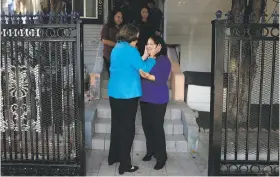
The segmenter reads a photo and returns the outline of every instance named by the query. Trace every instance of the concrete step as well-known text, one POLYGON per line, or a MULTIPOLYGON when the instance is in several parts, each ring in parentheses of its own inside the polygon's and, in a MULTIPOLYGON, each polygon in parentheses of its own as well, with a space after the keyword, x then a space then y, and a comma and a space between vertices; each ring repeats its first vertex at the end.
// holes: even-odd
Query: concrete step
MULTIPOLYGON (((102 85, 101 88, 107 89, 108 87, 108 80, 103 79, 105 80, 102 81, 102 85)), ((171 89, 171 82, 169 79, 167 83, 169 89, 171 89)))
MULTIPOLYGON (((170 120, 181 120, 181 107, 185 105, 184 104, 175 102, 169 102, 167 108, 165 116, 165 119, 170 120)), ((111 111, 109 103, 109 99, 101 99, 97 107, 97 117, 100 118, 111 118, 111 111)), ((137 114, 137 116, 141 116, 140 106, 139 106, 137 114)))
MULTIPOLYGON (((188 148, 188 144, 183 135, 166 135, 166 146, 167 152, 187 152, 188 148)), ((110 145, 110 134, 96 134, 93 136, 92 143, 92 149, 107 150, 109 149, 110 145)), ((146 140, 144 135, 135 135, 135 136, 132 148, 133 148, 133 151, 146 151, 146 140)))
MULTIPOLYGON (((108 95, 108 89, 106 88, 101 88, 101 98, 109 98, 108 95)), ((172 100, 172 91, 173 90, 169 89, 169 100, 172 100)))
MULTIPOLYGON (((181 120, 165 120, 164 125, 165 134, 168 135, 183 135, 183 124, 181 120)), ((95 125, 94 132, 97 133, 111 133, 111 119, 101 118, 97 118, 95 121, 95 125)), ((136 119, 135 126, 135 133, 138 134, 144 135, 143 129, 142 126, 141 118, 138 117, 138 119, 136 119)))

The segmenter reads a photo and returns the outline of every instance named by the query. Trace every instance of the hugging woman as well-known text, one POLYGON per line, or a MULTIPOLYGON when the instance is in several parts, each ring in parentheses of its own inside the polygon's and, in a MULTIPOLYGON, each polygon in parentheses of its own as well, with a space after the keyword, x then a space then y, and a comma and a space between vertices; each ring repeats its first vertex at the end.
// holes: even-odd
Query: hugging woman
POLYGON ((111 55, 110 76, 108 84, 108 92, 111 110, 111 137, 108 160, 109 166, 116 162, 120 162, 119 170, 119 174, 123 174, 125 172, 133 172, 137 170, 138 166, 132 166, 130 154, 135 134, 135 121, 137 110, 139 97, 142 97, 141 79, 139 71, 140 69, 147 73, 152 69, 156 62, 155 57, 161 47, 159 46, 151 50, 148 55, 147 50, 142 57, 136 47, 137 42, 139 35, 139 29, 133 25, 127 24, 122 27, 117 35, 117 43, 113 49, 111 55))
POLYGON ((153 169, 157 170, 162 169, 165 165, 167 159, 166 146, 164 127, 164 119, 167 106, 169 99, 169 91, 167 83, 171 69, 171 63, 167 55, 167 47, 163 39, 159 36, 154 35, 148 39, 146 47, 148 53, 154 50, 157 46, 161 45, 161 50, 155 55, 156 59, 156 63, 150 72, 150 73, 140 70, 140 73, 143 78, 142 81, 142 90, 143 94, 140 100, 141 111, 142 119, 142 124, 144 132, 146 139, 146 143, 147 153, 143 160, 144 161, 150 161, 153 155, 156 158, 157 162, 153 169))

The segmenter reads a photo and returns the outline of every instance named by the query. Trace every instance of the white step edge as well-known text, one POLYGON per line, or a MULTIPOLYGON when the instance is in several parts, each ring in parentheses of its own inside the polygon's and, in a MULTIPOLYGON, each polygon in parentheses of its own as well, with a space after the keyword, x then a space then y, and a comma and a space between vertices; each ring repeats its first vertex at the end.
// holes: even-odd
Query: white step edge
MULTIPOLYGON (((188 150, 188 144, 183 135, 166 135, 166 148, 167 152, 187 152, 188 150)), ((92 149, 107 150, 109 150, 110 142, 110 134, 96 134, 93 136, 92 143, 92 149)), ((146 143, 145 136, 143 135, 135 135, 135 136, 133 144, 133 151, 146 151, 146 143)))
MULTIPOLYGON (((183 135, 183 124, 181 120, 165 120, 164 122, 164 126, 165 134, 168 135, 183 135)), ((94 127, 95 132, 93 133, 111 133, 111 119, 97 118, 95 121, 95 129, 94 127)), ((135 127, 135 134, 144 134, 141 121, 141 118, 137 119, 136 118, 135 127)))
MULTIPOLYGON (((183 103, 169 102, 167 106, 167 107, 165 115, 165 119, 174 120, 181 120, 182 114, 181 108, 185 106, 187 104, 183 103)), ((109 103, 109 99, 101 99, 97 107, 97 117, 102 118, 111 118, 111 111, 109 103)), ((141 116, 140 106, 139 106, 137 114, 137 116, 141 116)))

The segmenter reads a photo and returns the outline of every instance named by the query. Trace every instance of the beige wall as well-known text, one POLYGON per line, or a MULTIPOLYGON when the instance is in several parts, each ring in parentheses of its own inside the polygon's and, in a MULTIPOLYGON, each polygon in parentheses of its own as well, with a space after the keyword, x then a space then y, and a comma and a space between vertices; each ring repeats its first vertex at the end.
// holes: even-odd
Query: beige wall
MULTIPOLYGON (((215 19, 215 11, 220 10, 225 13, 230 10, 231 6, 231 0, 165 0, 165 38, 168 44, 181 44, 181 67, 182 71, 191 71, 206 72, 210 72, 211 68, 211 20, 215 19)), ((267 14, 270 16, 275 6, 275 2, 268 0, 268 8, 267 14)))

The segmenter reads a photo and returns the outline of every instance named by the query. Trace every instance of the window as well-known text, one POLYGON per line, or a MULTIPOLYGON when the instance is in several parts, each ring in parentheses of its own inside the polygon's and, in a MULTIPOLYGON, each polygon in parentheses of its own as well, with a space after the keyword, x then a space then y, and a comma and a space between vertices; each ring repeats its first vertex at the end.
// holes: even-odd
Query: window
POLYGON ((97 19, 98 17, 98 0, 74 0, 76 1, 75 4, 75 8, 76 6, 75 11, 76 11, 80 14, 81 18, 92 19, 97 19))
POLYGON ((102 24, 103 22, 103 1, 105 0, 72 0, 73 2, 73 7, 74 11, 78 12, 83 22, 83 23, 98 24, 102 24))
POLYGON ((98 14, 96 13, 98 12, 97 5, 98 7, 97 2, 98 4, 97 0, 84 0, 84 16, 82 17, 87 18, 91 18, 96 19, 98 18, 98 14))

